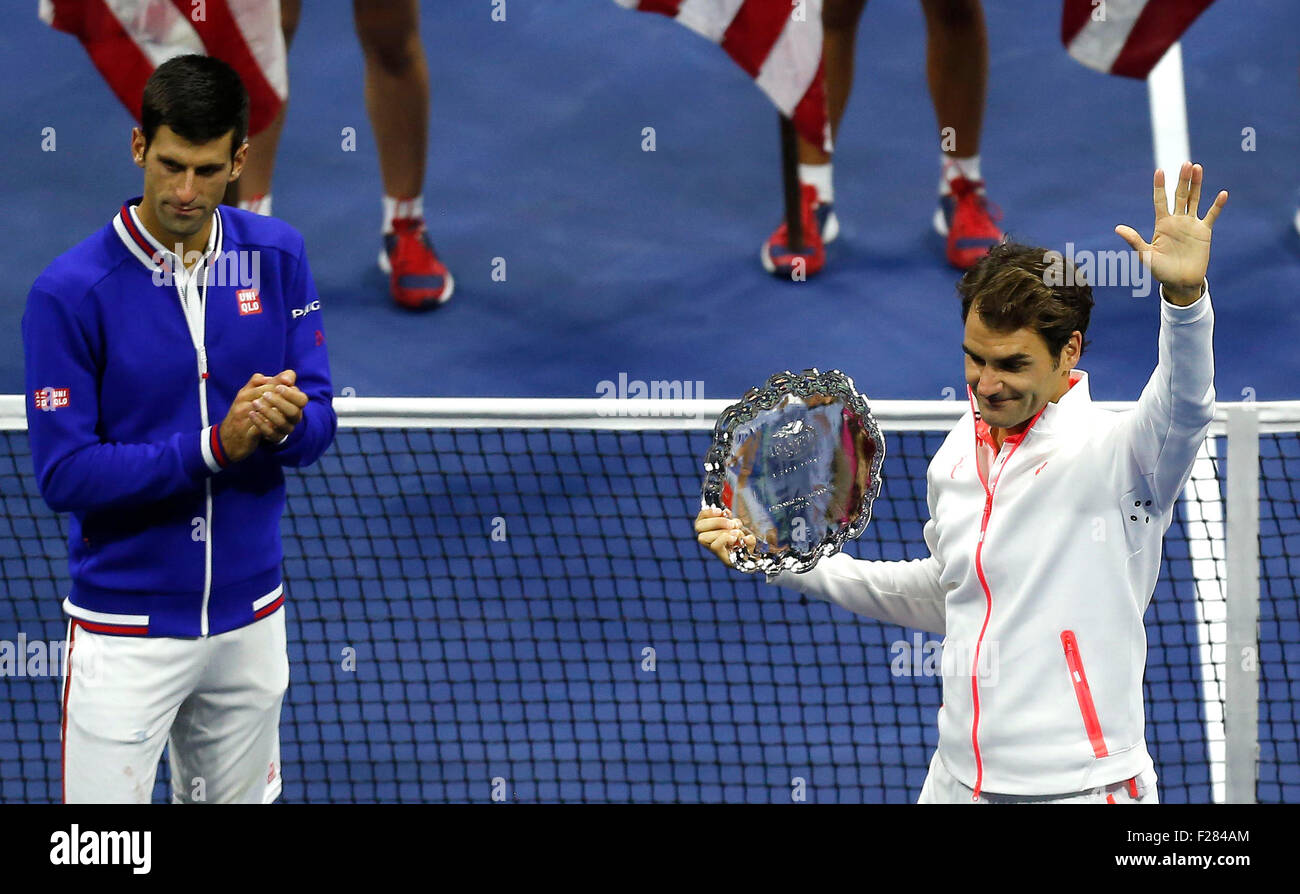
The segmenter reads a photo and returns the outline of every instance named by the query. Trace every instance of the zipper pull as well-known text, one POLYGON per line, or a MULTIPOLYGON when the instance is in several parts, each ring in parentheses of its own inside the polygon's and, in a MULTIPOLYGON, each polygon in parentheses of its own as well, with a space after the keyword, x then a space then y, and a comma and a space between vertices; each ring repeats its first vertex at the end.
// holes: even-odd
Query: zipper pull
POLYGON ((198 366, 201 379, 207 379, 209 376, 206 349, 203 345, 198 347, 198 366))

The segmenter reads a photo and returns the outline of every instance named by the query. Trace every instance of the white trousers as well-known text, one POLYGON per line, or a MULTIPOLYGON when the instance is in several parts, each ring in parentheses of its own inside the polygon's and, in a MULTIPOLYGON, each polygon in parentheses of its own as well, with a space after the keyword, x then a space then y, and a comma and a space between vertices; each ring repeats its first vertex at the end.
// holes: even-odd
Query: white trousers
POLYGON ((1152 804, 1158 803, 1155 771, 1148 771, 1131 779, 1058 798, 1022 797, 981 793, 978 799, 973 798, 974 791, 956 779, 945 767, 936 751, 917 803, 922 804, 987 803, 1091 803, 1104 804, 1129 803, 1152 804))
POLYGON ((156 638, 106 635, 90 631, 74 619, 69 626, 63 694, 63 799, 65 803, 151 803, 160 753, 168 743, 173 803, 271 803, 280 793, 279 722, 283 697, 289 683, 284 609, 244 627, 208 638, 156 638))

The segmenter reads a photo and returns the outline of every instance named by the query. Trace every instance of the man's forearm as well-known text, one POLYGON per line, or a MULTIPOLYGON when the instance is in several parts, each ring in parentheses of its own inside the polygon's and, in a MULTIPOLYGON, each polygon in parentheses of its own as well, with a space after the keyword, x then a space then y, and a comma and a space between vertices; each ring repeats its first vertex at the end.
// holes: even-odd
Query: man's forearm
POLYGON ((102 443, 88 444, 53 458, 46 459, 42 445, 33 451, 40 490, 51 509, 57 512, 95 511, 133 506, 165 499, 183 491, 202 488, 202 481, 227 464, 222 457, 213 455, 210 448, 212 426, 196 433, 183 432, 157 443, 129 444, 102 443))
POLYGON ((940 634, 945 633, 946 597, 939 581, 939 563, 933 557, 907 561, 870 561, 854 559, 843 552, 822 560, 811 570, 802 574, 787 572, 769 578, 769 582, 840 606, 855 613, 889 623, 940 634))
POLYGON ((1214 404, 1213 309, 1207 287, 1206 292, 1185 306, 1165 297, 1161 303, 1157 366, 1137 402, 1137 406, 1123 428, 1137 471, 1147 478, 1153 495, 1163 509, 1172 505, 1186 480, 1213 417, 1214 404))

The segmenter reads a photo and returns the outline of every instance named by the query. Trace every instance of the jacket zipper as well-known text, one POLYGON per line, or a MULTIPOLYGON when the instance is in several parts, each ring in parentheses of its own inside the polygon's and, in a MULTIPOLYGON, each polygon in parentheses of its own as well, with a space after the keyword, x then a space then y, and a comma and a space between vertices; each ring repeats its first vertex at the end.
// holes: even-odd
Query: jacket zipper
MULTIPOLYGON (((212 479, 210 475, 205 477, 205 519, 204 582, 200 624, 200 635, 207 637, 209 630, 209 622, 208 613, 210 597, 212 570, 212 526, 213 518, 212 479)), ((201 343, 198 348, 198 356, 200 380, 200 399, 202 423, 205 430, 210 426, 209 420, 206 393, 208 370, 206 347, 201 343)), ((206 295, 207 277, 205 273, 204 287, 200 313, 206 316, 206 295)))
POLYGON ((975 556, 976 571, 986 597, 986 614, 976 645, 971 672, 971 684, 973 705, 972 741, 977 773, 972 800, 978 799, 982 786, 982 762, 978 738, 979 712, 979 694, 977 674, 979 655, 983 637, 991 617, 992 601, 991 592, 984 574, 981 561, 983 545, 992 507, 993 493, 990 489, 986 494, 986 500, 981 523, 980 534, 975 556))
POLYGON ((1089 740, 1096 758, 1107 757, 1108 752, 1095 706, 1082 664, 1076 637, 1073 631, 1067 630, 1061 633, 1061 640, 1074 689, 1089 740))
MULTIPOLYGON (((198 376, 201 422, 205 432, 210 426, 207 402, 206 387, 209 374, 205 342, 206 298, 209 274, 208 258, 206 254, 199 263, 201 268, 188 276, 180 264, 175 265, 182 271, 182 277, 177 279, 176 284, 183 311, 195 351, 198 376), (190 286, 201 270, 204 280, 199 296, 197 328, 194 323, 187 295, 190 286)), ((206 476, 205 483, 204 552, 204 578, 200 622, 200 636, 206 637, 209 632, 208 610, 210 598, 212 563, 212 530, 213 510, 211 476, 206 476)))
POLYGON ((975 785, 973 789, 972 800, 977 800, 982 789, 983 769, 978 734, 980 709, 979 704, 978 671, 982 641, 991 618, 992 596, 982 565, 982 553, 992 509, 997 483, 1015 451, 1023 441, 1023 435, 1001 461, 1000 466, 989 484, 985 484, 986 498, 975 556, 976 571, 986 598, 986 615, 975 647, 971 670, 971 683, 973 707, 972 742, 977 772, 975 785))

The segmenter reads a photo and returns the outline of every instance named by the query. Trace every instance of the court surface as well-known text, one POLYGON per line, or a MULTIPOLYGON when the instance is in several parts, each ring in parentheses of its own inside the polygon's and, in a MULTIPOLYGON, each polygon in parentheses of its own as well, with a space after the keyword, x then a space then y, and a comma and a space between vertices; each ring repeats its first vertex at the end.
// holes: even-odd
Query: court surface
MULTIPOLYGON (((429 4, 422 27, 434 88, 426 209, 437 248, 457 278, 456 297, 438 312, 416 316, 392 306, 377 267, 380 185, 348 3, 306 9, 290 60, 292 98, 274 190, 276 213, 303 231, 324 308, 336 392, 366 396, 598 397, 601 381, 703 382, 703 397, 732 398, 781 368, 840 367, 873 399, 941 399, 964 395, 956 280, 930 227, 938 165, 919 3, 872 0, 859 38, 858 83, 839 137, 836 190, 842 233, 823 275, 802 285, 774 281, 759 269, 758 248, 781 214, 775 109, 721 51, 672 22, 598 2, 509 3, 507 22, 492 22, 489 3, 429 4), (656 152, 641 151, 644 127, 655 128, 656 152), (342 151, 344 128, 355 128, 357 152, 342 151)), ((782 800, 793 769, 806 774, 818 800, 914 800, 933 744, 937 683, 888 677, 888 643, 908 634, 778 595, 705 563, 688 532, 704 444, 699 433, 625 442, 608 435, 346 434, 319 466, 294 479, 285 527, 294 675, 284 720, 287 801, 485 799, 487 780, 502 775, 520 800, 782 800), (654 691, 626 655, 650 641, 668 656, 654 691), (507 548, 483 535, 497 515, 516 527, 507 548), (636 502, 612 534, 598 513, 636 502), (361 647, 357 675, 338 668, 342 648, 361 647), (656 564, 638 546, 653 537, 668 545, 656 564)), ((1232 191, 1216 233, 1210 278, 1216 309, 1216 388, 1221 401, 1296 399, 1300 239, 1291 225, 1300 186, 1300 52, 1274 35, 1296 32, 1300 9, 1266 0, 1239 0, 1207 11, 1183 43, 1191 148, 1207 172, 1207 192, 1232 191)), ((1146 85, 1085 70, 1059 46, 1059 4, 986 0, 992 55, 982 168, 1007 229, 1022 241, 1092 251, 1123 249, 1114 224, 1151 229, 1151 139, 1146 85)), ((0 296, 0 394, 23 390, 20 316, 29 284, 54 256, 102 225, 142 184, 127 152, 131 122, 73 39, 39 23, 33 6, 0 37, 2 184, 12 205, 0 253, 10 288, 0 296), (56 133, 56 152, 40 151, 45 127, 56 133)), ((1210 800, 1200 670, 1186 638, 1194 617, 1188 519, 1177 520, 1147 626, 1154 655, 1146 692, 1165 801, 1210 800)), ((18 534, 1 545, 14 621, 33 638, 61 638, 57 601, 67 576, 58 526, 38 501, 18 432, 0 483, 18 534)), ((1099 400, 1134 400, 1155 364, 1159 298, 1099 288, 1084 366, 1099 400)), ((57 680, 8 680, 0 801, 57 798, 57 680)), ((853 551, 890 558, 918 556, 925 462, 937 439, 896 440, 876 521, 853 551)), ((1279 728, 1284 771, 1263 799, 1295 799, 1294 715, 1279 728)), ((1288 547, 1277 585, 1295 584, 1288 547)), ((1274 684, 1282 713, 1294 675, 1274 684)), ((1293 618, 1276 640, 1295 650, 1293 618)))
MULTIPOLYGON (((858 78, 837 145, 837 203, 844 232, 823 275, 802 285, 773 281, 757 265, 758 246, 780 219, 776 111, 724 53, 664 17, 627 12, 611 2, 554 1, 544 4, 510 3, 506 22, 492 22, 487 3, 440 3, 425 10, 422 28, 434 87, 426 205, 434 240, 457 279, 456 296, 438 312, 416 317, 391 305, 377 267, 380 178, 362 98, 361 63, 347 4, 316 4, 306 11, 291 56, 291 103, 274 190, 276 213, 303 231, 325 310, 335 385, 365 395, 595 397, 601 380, 701 381, 706 397, 733 397, 779 368, 842 367, 870 397, 937 399, 963 390, 955 278, 929 225, 938 170, 936 128, 924 78, 924 30, 917 2, 872 2, 865 13, 858 48, 858 78), (641 151, 643 127, 655 127, 656 152, 641 151), (357 152, 341 150, 345 127, 356 127, 357 152), (505 259, 506 281, 491 279, 495 258, 505 259)), ((1300 8, 1265 0, 1212 6, 1183 41, 1191 148, 1208 173, 1207 191, 1229 187, 1232 197, 1216 235, 1210 277, 1217 310, 1216 389, 1221 400, 1297 397, 1300 241, 1291 224, 1300 185, 1300 52, 1274 35, 1296 32, 1300 8), (1242 151, 1245 127, 1255 128, 1255 151, 1242 151)), ((1149 234, 1152 150, 1145 84, 1091 72, 1067 57, 1059 41, 1059 4, 985 0, 992 53, 983 155, 990 196, 1005 212, 1004 226, 1024 241, 1095 251, 1125 248, 1111 228, 1125 222, 1149 234)), ((74 39, 40 24, 32 10, 0 35, 1 111, 6 122, 0 178, 12 210, 0 256, 9 284, 0 307, 0 393, 21 391, 20 311, 30 282, 53 257, 103 224, 123 200, 140 192, 140 175, 128 156, 129 119, 74 39), (45 127, 55 127, 57 151, 40 151, 45 127)), ((1135 399, 1155 362, 1156 298, 1099 289, 1085 362, 1099 400, 1135 399)))

